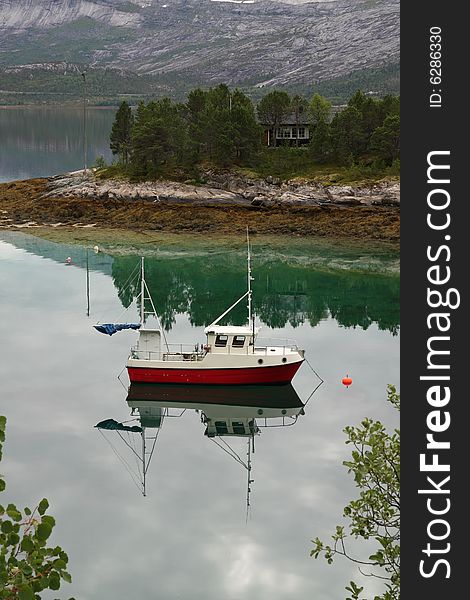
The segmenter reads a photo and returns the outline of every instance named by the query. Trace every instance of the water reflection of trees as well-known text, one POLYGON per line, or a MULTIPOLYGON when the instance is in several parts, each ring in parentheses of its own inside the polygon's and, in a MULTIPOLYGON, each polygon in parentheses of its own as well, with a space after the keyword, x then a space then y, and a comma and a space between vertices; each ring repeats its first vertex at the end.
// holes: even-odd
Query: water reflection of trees
MULTIPOLYGON (((331 272, 315 270, 311 267, 288 264, 278 261, 272 261, 268 264, 256 266, 256 277, 253 283, 254 297, 254 309, 258 317, 270 327, 281 328, 288 323, 294 327, 306 322, 314 326, 330 315, 342 326, 366 329, 375 322, 381 330, 389 330, 394 336, 399 330, 399 278, 395 276, 339 271, 331 272)), ((177 314, 188 313, 191 323, 198 326, 203 326, 211 322, 242 294, 246 286, 245 264, 241 258, 217 254, 212 256, 171 258, 146 258, 146 280, 154 301, 159 317, 167 330, 171 329, 177 314)), ((137 260, 135 256, 117 257, 113 264, 113 278, 121 301, 127 308, 138 295, 140 290, 137 280, 130 286, 126 284, 130 274, 135 268, 137 260)), ((226 318, 226 323, 243 324, 246 320, 246 309, 243 301, 226 318)))

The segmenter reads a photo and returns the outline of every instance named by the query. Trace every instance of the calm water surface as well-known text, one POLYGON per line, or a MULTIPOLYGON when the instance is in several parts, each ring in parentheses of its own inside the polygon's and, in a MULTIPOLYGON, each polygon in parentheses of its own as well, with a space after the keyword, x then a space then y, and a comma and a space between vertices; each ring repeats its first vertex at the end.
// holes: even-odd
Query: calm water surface
MULTIPOLYGON (((83 146, 83 110, 78 108, 54 106, 50 107, 14 107, 0 108, 0 182, 59 174, 83 168, 84 161, 83 146)), ((116 109, 99 109, 90 107, 87 112, 88 166, 92 166, 99 155, 109 161, 112 157, 109 147, 109 136, 116 109)))
MULTIPOLYGON (((250 514, 246 523, 246 470, 204 437, 204 427, 194 410, 164 422, 148 474, 148 495, 144 499, 114 451, 93 425, 108 417, 121 421, 131 418, 124 388, 118 379, 136 332, 124 332, 109 338, 91 328, 97 322, 137 319, 136 289, 126 284, 144 249, 115 245, 113 253, 88 251, 90 274, 90 313, 87 317, 86 270, 87 249, 78 245, 57 244, 22 234, 0 231, 1 413, 8 415, 7 440, 2 467, 8 486, 3 502, 14 501, 23 506, 48 496, 57 524, 53 539, 69 552, 74 583, 61 591, 61 596, 87 600, 146 598, 209 600, 250 598, 254 600, 289 600, 293 598, 331 600, 345 597, 344 586, 352 579, 362 581, 355 567, 338 559, 333 566, 309 558, 312 537, 326 538, 341 520, 342 509, 356 491, 341 462, 349 456, 342 428, 357 423, 367 414, 395 427, 399 419, 385 401, 387 383, 399 382, 399 285, 395 254, 299 241, 270 249, 264 241, 254 239, 254 308, 265 336, 295 338, 306 350, 306 357, 325 381, 294 426, 263 430, 256 440, 250 514), (354 384, 345 390, 340 379, 351 374, 354 384), (73 265, 63 264, 69 255, 73 265)), ((145 247, 148 284, 170 341, 204 341, 203 328, 245 291, 245 262, 243 242, 229 244, 179 243, 173 235, 170 243, 149 244, 145 247)), ((293 381, 295 390, 305 401, 316 381, 305 363, 293 381)), ((242 457, 247 446, 241 438, 230 443, 242 457)), ((230 322, 241 323, 244 318, 243 309, 232 314, 230 322)), ((128 458, 120 441, 108 436, 120 453, 128 458)), ((367 578, 369 596, 379 589, 367 578)))

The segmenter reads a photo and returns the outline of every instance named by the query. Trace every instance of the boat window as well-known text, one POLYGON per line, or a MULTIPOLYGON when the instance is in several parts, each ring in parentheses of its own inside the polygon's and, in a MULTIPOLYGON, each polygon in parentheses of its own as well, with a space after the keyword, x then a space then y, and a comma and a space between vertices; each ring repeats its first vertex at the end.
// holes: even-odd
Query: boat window
POLYGON ((244 435, 245 433, 245 428, 244 423, 240 422, 232 422, 232 425, 233 433, 237 435, 244 435))
POLYGON ((227 345, 228 337, 227 335, 217 335, 216 337, 215 346, 218 347, 224 347, 227 345))
POLYGON ((245 342, 245 336, 244 336, 236 335, 238 336, 234 336, 232 344, 233 347, 243 347, 245 342))
POLYGON ((228 428, 226 422, 216 421, 215 424, 216 431, 218 435, 223 435, 228 433, 228 428))

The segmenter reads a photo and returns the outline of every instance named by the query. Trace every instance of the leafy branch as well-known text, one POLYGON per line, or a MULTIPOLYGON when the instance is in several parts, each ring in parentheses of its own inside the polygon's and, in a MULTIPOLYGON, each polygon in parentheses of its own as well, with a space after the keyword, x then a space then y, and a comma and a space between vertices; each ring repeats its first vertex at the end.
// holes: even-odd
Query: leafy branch
MULTIPOLYGON (((321 554, 330 565, 336 555, 340 555, 359 565, 370 567, 371 571, 367 574, 359 567, 360 573, 386 581, 386 591, 380 596, 376 596, 374 600, 399 600, 400 592, 400 431, 396 430, 390 434, 380 422, 365 418, 358 427, 348 426, 344 430, 347 436, 346 444, 353 444, 351 460, 342 462, 353 475, 356 485, 360 492, 358 498, 350 501, 343 511, 343 516, 349 519, 349 533, 345 533, 345 527, 338 525, 333 535, 331 544, 324 544, 318 537, 311 541, 314 545, 310 555, 317 559, 321 554), (378 544, 375 552, 366 559, 357 558, 351 554, 347 546, 347 542, 350 537, 375 540, 378 544)), ((400 398, 394 386, 389 385, 387 389, 388 400, 398 411, 400 407, 400 398)), ((352 594, 347 600, 361 600, 360 595, 364 590, 351 581, 350 586, 345 589, 352 594)))
MULTIPOLYGON (((49 504, 47 500, 43 498, 33 510, 27 507, 21 510, 11 503, 4 507, 0 504, 0 598, 11 600, 35 600, 40 599, 40 592, 47 589, 55 591, 60 589, 62 580, 71 583, 71 577, 67 570, 68 558, 66 553, 60 546, 50 547, 47 544, 55 525, 55 519, 51 516, 46 514, 49 504)), ((5 436, 6 418, 0 415, 0 461, 2 457, 2 452, 5 436)), ((4 478, 0 474, 0 492, 4 491, 6 486, 4 478)))

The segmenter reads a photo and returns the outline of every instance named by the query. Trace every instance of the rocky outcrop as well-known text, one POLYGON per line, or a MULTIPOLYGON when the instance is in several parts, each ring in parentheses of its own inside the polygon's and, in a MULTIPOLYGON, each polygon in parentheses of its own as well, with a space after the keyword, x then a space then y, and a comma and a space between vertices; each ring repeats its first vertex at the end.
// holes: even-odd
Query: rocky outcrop
POLYGON ((47 191, 44 197, 52 197, 120 200, 125 201, 144 200, 155 203, 185 204, 211 206, 231 205, 236 206, 277 207, 296 205, 311 206, 329 205, 334 206, 375 206, 398 206, 400 201, 400 187, 397 181, 385 181, 373 184, 348 186, 333 185, 327 186, 304 179, 293 179, 285 182, 270 176, 264 179, 251 178, 235 172, 220 172, 209 170, 204 173, 205 184, 201 185, 168 181, 133 183, 117 179, 99 180, 92 175, 85 177, 79 173, 50 178, 47 191))
MULTIPOLYGON (((321 203, 290 202, 291 198, 256 206, 254 200, 235 194, 238 204, 232 204, 232 192, 213 187, 184 184, 188 192, 197 188, 205 201, 194 201, 189 194, 181 205, 181 184, 168 184, 175 196, 166 200, 134 198, 135 186, 122 181, 98 182, 75 175, 51 179, 33 179, 0 184, 0 228, 12 229, 25 228, 37 231, 39 227, 58 229, 71 228, 75 231, 87 228, 142 231, 210 233, 243 235, 248 224, 253 234, 265 234, 307 236, 383 241, 397 243, 400 236, 400 211, 394 206, 351 204, 351 190, 346 188, 336 191, 344 203, 332 201, 321 203), (208 196, 207 189, 213 190, 215 196, 229 199, 228 203, 221 203, 208 196), (108 196, 100 198, 95 195, 99 191, 108 196)), ((151 194, 163 190, 153 183, 139 184, 139 194, 146 190, 151 194)), ((260 180, 259 185, 265 186, 265 193, 283 184, 260 180)), ((366 188, 354 189, 356 201, 360 198, 359 191, 366 193, 366 188)), ((288 192, 298 197, 298 192, 288 192)), ((159 186, 167 185, 160 181, 159 186)))

